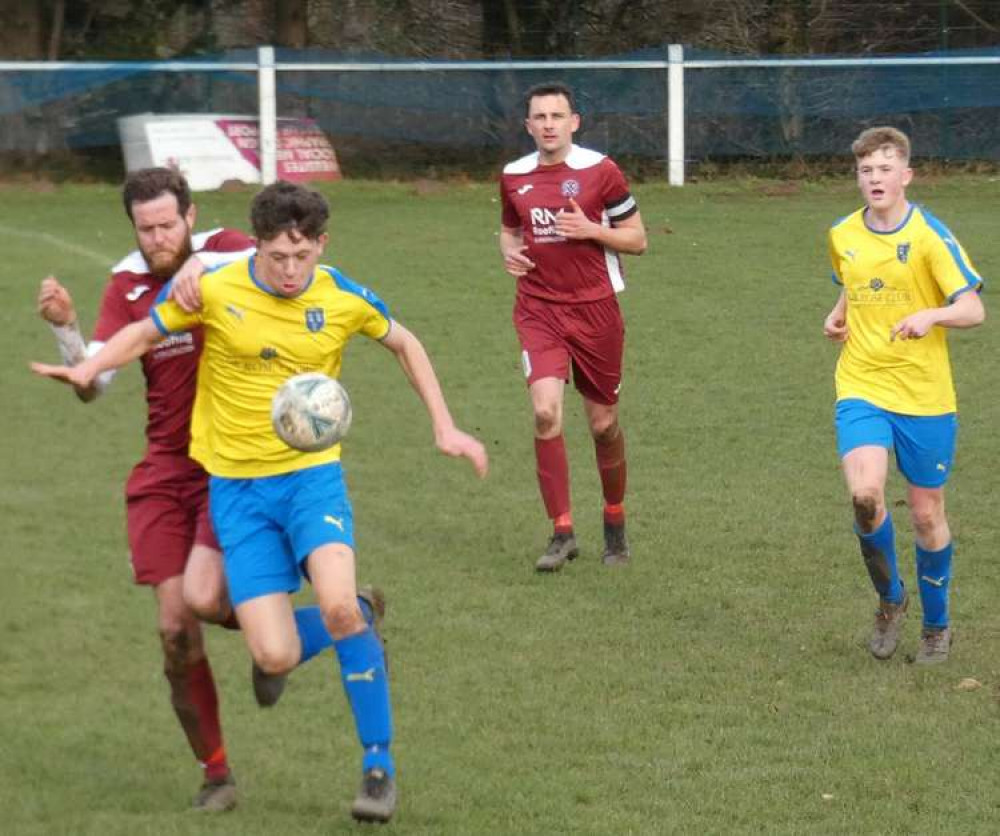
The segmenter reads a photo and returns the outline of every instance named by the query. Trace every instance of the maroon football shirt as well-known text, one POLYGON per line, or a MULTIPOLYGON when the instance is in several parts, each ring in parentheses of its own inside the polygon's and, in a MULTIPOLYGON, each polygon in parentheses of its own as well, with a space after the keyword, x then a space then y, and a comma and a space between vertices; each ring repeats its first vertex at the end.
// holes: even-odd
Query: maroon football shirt
POLYGON ((518 280, 517 292, 556 303, 583 303, 611 297, 625 287, 619 254, 591 240, 568 240, 558 235, 555 229, 556 214, 561 210, 570 208, 569 199, 574 199, 590 220, 608 226, 634 215, 638 209, 624 176, 616 164, 605 155, 573 145, 565 161, 551 166, 540 165, 537 152, 510 163, 504 168, 500 183, 503 227, 521 229, 524 244, 528 247, 526 254, 537 266, 518 280))
MULTIPOLYGON (((146 430, 148 448, 147 455, 176 454, 186 457, 190 438, 191 411, 195 394, 197 367, 203 340, 201 328, 191 332, 175 335, 158 344, 141 358, 146 384, 148 415, 146 430)), ((113 268, 111 277, 105 289, 93 337, 94 342, 103 343, 128 324, 145 318, 167 281, 151 274, 142 252, 134 251, 113 268)), ((192 236, 192 246, 195 253, 220 254, 220 263, 236 260, 244 251, 248 257, 254 245, 250 238, 235 230, 217 229, 192 236)))

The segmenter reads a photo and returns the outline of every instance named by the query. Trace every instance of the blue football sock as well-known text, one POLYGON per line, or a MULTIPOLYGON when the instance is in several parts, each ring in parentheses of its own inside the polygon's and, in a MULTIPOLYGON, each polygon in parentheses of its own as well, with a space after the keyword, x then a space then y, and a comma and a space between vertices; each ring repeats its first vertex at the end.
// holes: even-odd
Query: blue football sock
MULTIPOLYGON (((299 662, 300 666, 319 653, 332 646, 334 642, 324 623, 318 606, 297 608, 294 613, 302 648, 302 654, 299 662)), ((369 627, 374 626, 374 612, 368 602, 359 596, 357 602, 366 623, 369 627)))
POLYGON ((368 601, 358 595, 357 602, 363 617, 368 627, 374 627, 374 613, 372 608, 368 601))
POLYGON ((377 767, 384 770, 391 776, 395 774, 394 764, 389 749, 392 737, 392 722, 388 683, 385 670, 383 647, 371 627, 363 632, 334 642, 340 664, 342 683, 353 713, 358 737, 364 750, 363 761, 363 772, 377 767))
POLYGON ((894 529, 891 515, 887 513, 885 519, 878 529, 868 535, 855 530, 858 536, 864 561, 875 589, 882 600, 895 604, 901 603, 904 597, 904 589, 898 574, 894 529))
POLYGON ((333 640, 324 624, 319 606, 310 606, 296 609, 294 615, 301 643, 302 649, 299 665, 303 664, 313 657, 334 644, 333 640))
POLYGON ((923 626, 941 628, 949 626, 948 604, 953 548, 954 544, 950 543, 939 551, 928 551, 916 545, 916 557, 919 589, 923 611, 923 626))

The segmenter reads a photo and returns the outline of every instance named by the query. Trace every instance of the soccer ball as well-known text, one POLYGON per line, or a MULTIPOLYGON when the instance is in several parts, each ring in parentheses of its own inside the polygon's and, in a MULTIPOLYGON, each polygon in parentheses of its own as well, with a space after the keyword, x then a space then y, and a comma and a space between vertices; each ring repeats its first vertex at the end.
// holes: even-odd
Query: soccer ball
POLYGON ((306 452, 316 452, 330 448, 344 437, 350 428, 352 417, 351 404, 347 392, 338 381, 322 373, 310 372, 291 377, 280 386, 273 399, 271 412, 272 424, 276 433, 289 447, 306 452))

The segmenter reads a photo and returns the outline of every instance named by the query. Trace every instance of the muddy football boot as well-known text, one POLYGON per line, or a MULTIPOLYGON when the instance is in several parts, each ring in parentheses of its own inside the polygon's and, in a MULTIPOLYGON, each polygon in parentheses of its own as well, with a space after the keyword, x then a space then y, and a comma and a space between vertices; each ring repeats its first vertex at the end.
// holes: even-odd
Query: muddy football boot
POLYGON ((898 645, 901 629, 905 619, 909 601, 908 593, 904 592, 904 597, 901 603, 895 604, 882 600, 876 610, 872 635, 868 645, 870 651, 874 657, 880 660, 887 660, 892 657, 896 650, 898 645))
POLYGON ((557 532, 553 534, 544 553, 538 560, 535 565, 536 570, 540 572, 554 572, 560 570, 567 562, 576 558, 579 553, 574 534, 570 532, 562 533, 557 532))

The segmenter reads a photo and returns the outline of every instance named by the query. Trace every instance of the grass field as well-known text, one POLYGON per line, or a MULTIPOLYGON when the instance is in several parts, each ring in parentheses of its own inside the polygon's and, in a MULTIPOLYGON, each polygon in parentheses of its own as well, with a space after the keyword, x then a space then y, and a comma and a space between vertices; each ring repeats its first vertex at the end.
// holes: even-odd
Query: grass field
MULTIPOLYGON (((824 230, 858 203, 851 183, 800 184, 744 181, 672 189, 652 184, 636 190, 651 239, 648 254, 629 263, 627 372, 622 407, 630 454, 631 567, 609 571, 600 565, 600 492, 578 398, 568 400, 568 439, 581 558, 559 576, 537 577, 531 567, 548 534, 534 479, 530 419, 510 317, 512 288, 495 255, 499 209, 493 185, 341 184, 328 189, 335 210, 328 261, 378 292, 430 348, 458 422, 482 436, 492 454, 492 474, 480 484, 467 466, 435 454, 425 417, 388 353, 361 340, 349 349, 344 378, 356 410, 345 458, 358 524, 360 576, 387 589, 401 806, 386 834, 997 833, 996 773, 1000 631, 1000 544, 995 504, 998 329, 994 321, 951 339, 963 418, 958 463, 948 494, 957 550, 952 608, 957 640, 950 664, 917 670, 903 658, 915 650, 920 618, 912 613, 902 650, 892 662, 877 664, 864 649, 875 601, 857 551, 832 439, 832 370, 837 350, 822 339, 821 323, 835 297, 826 257, 824 230), (972 691, 955 687, 968 676, 983 684, 972 691)), ((200 778, 170 710, 162 676, 151 592, 130 585, 121 496, 124 479, 142 449, 141 375, 129 368, 100 403, 83 409, 65 389, 29 375, 27 361, 56 357, 53 341, 33 310, 37 282, 51 270, 71 286, 89 329, 107 268, 133 244, 113 186, 30 188, 0 187, 3 446, 0 642, 0 832, 11 834, 305 834, 352 832, 347 807, 356 787, 359 752, 330 654, 297 671, 280 706, 264 714, 253 703, 241 636, 213 629, 208 639, 242 805, 224 818, 200 818, 185 810, 200 778)), ((948 221, 987 278, 1000 276, 1000 183, 969 177, 918 184, 911 193, 948 221)), ((243 224, 250 192, 202 195, 200 225, 243 224)), ((903 507, 896 507, 904 578, 913 586, 912 544, 903 507)), ((894 474, 888 499, 898 506, 906 493, 894 474)), ((988 309, 997 314, 996 284, 984 291, 988 309)))

